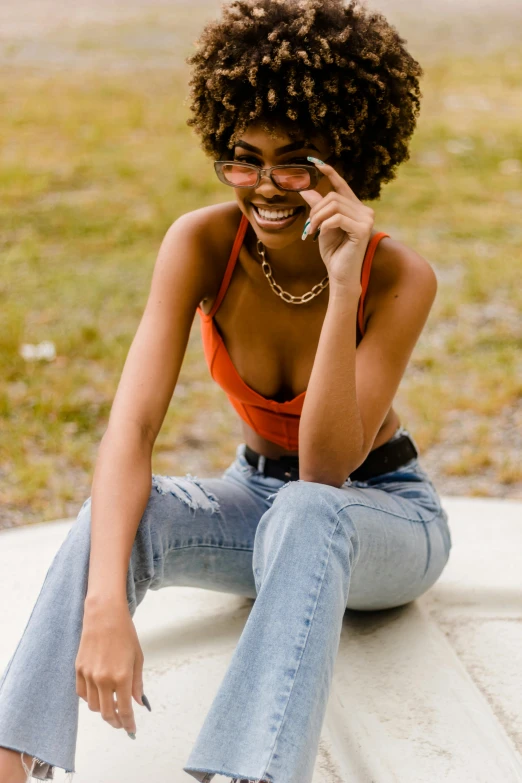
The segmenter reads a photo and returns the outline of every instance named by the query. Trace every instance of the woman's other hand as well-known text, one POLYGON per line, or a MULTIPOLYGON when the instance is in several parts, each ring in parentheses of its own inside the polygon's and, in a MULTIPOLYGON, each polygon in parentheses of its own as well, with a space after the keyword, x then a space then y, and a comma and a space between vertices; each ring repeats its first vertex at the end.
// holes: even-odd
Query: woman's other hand
POLYGON ((142 706, 143 682, 143 667, 144 657, 127 603, 97 602, 93 605, 86 600, 85 605, 82 634, 75 664, 76 672, 76 693, 87 702, 90 710, 100 712, 103 719, 115 728, 123 728, 128 732, 136 734, 136 727, 132 704, 132 697, 142 706))

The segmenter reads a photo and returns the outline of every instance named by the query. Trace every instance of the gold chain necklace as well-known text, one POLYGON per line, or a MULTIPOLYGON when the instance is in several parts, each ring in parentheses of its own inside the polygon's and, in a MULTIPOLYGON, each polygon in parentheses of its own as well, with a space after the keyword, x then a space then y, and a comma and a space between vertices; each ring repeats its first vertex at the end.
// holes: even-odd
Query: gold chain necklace
POLYGON ((320 283, 314 285, 310 291, 300 296, 295 296, 283 290, 280 285, 276 283, 273 276, 271 267, 265 257, 265 250, 261 241, 257 239, 257 250, 262 259, 262 268, 265 275, 266 276, 273 291, 285 301, 294 304, 302 304, 308 302, 320 293, 328 285, 329 281, 328 274, 323 278, 320 283))

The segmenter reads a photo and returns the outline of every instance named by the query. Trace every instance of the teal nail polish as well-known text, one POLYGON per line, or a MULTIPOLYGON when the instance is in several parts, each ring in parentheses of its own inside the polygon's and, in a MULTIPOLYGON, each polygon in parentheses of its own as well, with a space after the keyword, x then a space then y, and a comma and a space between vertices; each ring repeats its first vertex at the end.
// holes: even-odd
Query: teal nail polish
POLYGON ((135 733, 127 732, 128 736, 135 741, 136 737, 135 733))
POLYGON ((145 694, 142 694, 142 701, 144 705, 149 711, 149 712, 151 711, 151 707, 149 702, 145 694))
POLYGON ((303 240, 306 238, 309 225, 310 225, 310 219, 307 219, 307 220, 304 227, 301 239, 303 240))
POLYGON ((317 158, 311 156, 307 156, 307 159, 310 161, 315 163, 319 165, 325 165, 324 162, 317 158))

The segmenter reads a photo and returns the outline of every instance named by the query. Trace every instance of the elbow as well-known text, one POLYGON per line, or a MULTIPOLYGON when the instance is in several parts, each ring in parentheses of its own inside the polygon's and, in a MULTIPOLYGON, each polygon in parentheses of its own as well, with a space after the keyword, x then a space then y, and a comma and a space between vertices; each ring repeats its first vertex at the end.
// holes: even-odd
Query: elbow
POLYGON ((306 474, 302 476, 300 474, 300 480, 305 481, 309 481, 315 483, 323 484, 338 488, 342 487, 345 482, 347 478, 339 479, 339 477, 334 477, 331 475, 324 475, 306 474))
POLYGON ((357 469, 366 457, 364 455, 355 461, 352 459, 349 463, 342 466, 336 465, 325 466, 325 464, 305 467, 303 470, 300 466, 299 476, 300 480, 324 484, 339 488, 343 486, 350 476, 351 473, 357 469))
POLYGON ((329 469, 324 466, 321 469, 317 468, 312 470, 308 469, 300 472, 299 476, 300 480, 323 484, 339 488, 344 484, 355 467, 340 470, 334 467, 329 469))

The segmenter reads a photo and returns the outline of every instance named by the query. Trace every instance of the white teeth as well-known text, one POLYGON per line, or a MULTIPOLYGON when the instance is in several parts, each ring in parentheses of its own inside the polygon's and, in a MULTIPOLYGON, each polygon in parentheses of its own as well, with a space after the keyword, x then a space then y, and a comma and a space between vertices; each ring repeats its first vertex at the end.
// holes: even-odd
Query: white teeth
POLYGON ((293 215, 298 210, 295 208, 291 209, 279 210, 268 210, 258 207, 257 208, 258 212, 263 219, 272 220, 276 221, 287 218, 293 215))

